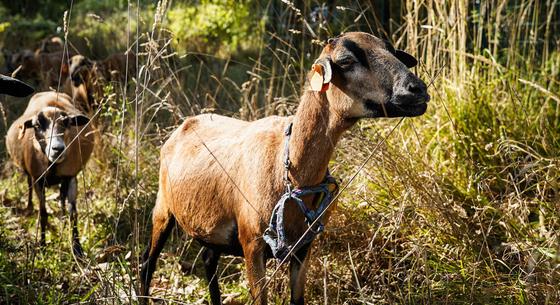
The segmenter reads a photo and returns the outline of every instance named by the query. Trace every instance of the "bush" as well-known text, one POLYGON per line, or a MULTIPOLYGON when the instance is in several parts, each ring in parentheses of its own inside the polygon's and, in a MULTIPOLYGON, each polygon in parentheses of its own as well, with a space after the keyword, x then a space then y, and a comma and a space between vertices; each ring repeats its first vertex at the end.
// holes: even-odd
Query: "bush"
POLYGON ((258 33, 262 27, 258 19, 251 15, 250 5, 249 1, 220 0, 203 0, 197 5, 179 5, 169 10, 168 14, 169 24, 169 28, 174 35, 174 47, 181 53, 191 51, 215 54, 216 53, 223 55, 233 53, 240 48, 250 48, 256 40, 255 29, 258 33))

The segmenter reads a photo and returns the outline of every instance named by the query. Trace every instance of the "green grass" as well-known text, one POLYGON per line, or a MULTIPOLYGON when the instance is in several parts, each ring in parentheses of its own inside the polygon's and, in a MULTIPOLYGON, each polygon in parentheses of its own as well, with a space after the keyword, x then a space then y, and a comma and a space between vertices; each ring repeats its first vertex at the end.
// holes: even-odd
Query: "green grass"
MULTIPOLYGON (((398 120, 363 120, 342 138, 330 169, 345 184, 372 152, 374 156, 340 198, 338 209, 315 245, 308 275, 307 300, 312 304, 557 304, 560 299, 560 238, 559 195, 560 177, 560 52, 558 48, 558 4, 553 1, 538 2, 492 0, 489 12, 448 2, 406 2, 401 6, 390 4, 394 24, 386 28, 397 46, 419 56, 421 64, 415 72, 430 84, 431 104, 423 117, 404 120, 377 150, 372 150, 397 125, 398 120), (394 17, 401 9, 410 19, 394 17), (452 22, 469 18, 473 23, 452 22)), ((273 114, 293 114, 304 75, 321 48, 317 41, 346 30, 365 30, 382 35, 378 12, 353 2, 341 3, 330 23, 314 23, 308 16, 317 3, 305 0, 296 7, 284 2, 247 2, 252 13, 231 20, 239 39, 246 27, 235 22, 249 18, 257 27, 247 45, 232 40, 220 45, 196 45, 191 49, 176 45, 178 36, 198 42, 212 33, 168 32, 181 25, 181 12, 194 3, 183 3, 168 7, 142 3, 139 19, 132 4, 130 44, 136 39, 135 25, 139 22, 140 78, 130 84, 126 93, 107 85, 102 103, 103 140, 83 173, 79 175, 79 227, 86 258, 77 262, 70 251, 68 220, 58 216, 60 207, 54 197, 49 200, 51 228, 47 236, 48 246, 42 252, 37 245, 37 218, 16 215, 27 199, 26 179, 7 163, 0 176, 0 304, 127 304, 135 301, 138 259, 148 239, 150 213, 157 191, 159 147, 185 116, 210 111, 250 120, 273 114), (134 111, 137 93, 139 112, 134 111)), ((176 229, 164 250, 153 281, 153 296, 167 300, 159 303, 200 304, 209 299, 199 254, 200 246, 176 229)), ((126 48, 128 15, 124 1, 113 7, 104 2, 86 1, 76 5, 70 24, 70 39, 91 56, 102 56, 126 48), (92 11, 105 19, 104 23, 86 15, 92 11)), ((244 304, 250 300, 242 261, 227 257, 220 264, 222 293, 244 304)), ((286 266, 271 281, 271 304, 285 304, 288 293, 286 266)), ((15 100, 2 101, 2 131, 21 110, 15 100)), ((44 19, 30 38, 43 32, 44 19)), ((277 264, 269 261, 269 275, 277 264)), ((182 20, 195 26, 200 20, 182 20)))

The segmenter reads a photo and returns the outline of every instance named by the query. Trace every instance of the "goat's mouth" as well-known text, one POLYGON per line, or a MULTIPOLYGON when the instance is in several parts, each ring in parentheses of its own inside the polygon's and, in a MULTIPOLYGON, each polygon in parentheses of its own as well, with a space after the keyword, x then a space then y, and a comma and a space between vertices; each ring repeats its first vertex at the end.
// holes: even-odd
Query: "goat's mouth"
POLYGON ((49 161, 49 162, 57 164, 62 162, 64 160, 65 156, 65 154, 63 153, 51 153, 53 154, 48 154, 47 157, 49 161))
POLYGON ((419 116, 425 113, 427 109, 427 104, 430 98, 426 93, 425 95, 412 97, 408 96, 407 97, 401 96, 393 96, 388 103, 381 104, 375 101, 367 100, 365 103, 365 107, 368 111, 368 117, 414 117, 419 116))
POLYGON ((400 107, 414 106, 420 104, 425 104, 429 102, 431 98, 429 94, 425 91, 423 92, 415 93, 395 94, 391 96, 389 103, 395 104, 400 107))

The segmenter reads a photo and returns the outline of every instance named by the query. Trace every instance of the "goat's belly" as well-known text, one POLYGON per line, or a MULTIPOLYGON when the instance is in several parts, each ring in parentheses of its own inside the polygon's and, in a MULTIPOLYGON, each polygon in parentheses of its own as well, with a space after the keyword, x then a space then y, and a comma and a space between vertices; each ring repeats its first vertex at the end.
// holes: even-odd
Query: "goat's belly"
POLYGON ((197 241, 202 245, 224 254, 228 255, 243 256, 242 248, 238 236, 238 227, 235 220, 217 220, 208 215, 201 215, 193 212, 188 220, 182 221, 179 217, 178 222, 185 233, 197 241), (205 219, 208 221, 192 221, 197 218, 201 220, 205 219))
POLYGON ((237 239, 237 226, 234 220, 222 220, 213 218, 212 215, 204 215, 207 213, 197 213, 193 211, 193 212, 188 219, 181 217, 177 217, 178 223, 187 234, 193 238, 206 243, 210 244, 227 246, 231 244, 233 239, 237 239))
POLYGON ((201 245, 214 250, 222 254, 229 255, 239 256, 243 256, 243 252, 242 247, 239 241, 238 234, 237 225, 234 225, 233 229, 227 239, 221 239, 219 244, 212 241, 209 241, 209 239, 195 238, 201 245))

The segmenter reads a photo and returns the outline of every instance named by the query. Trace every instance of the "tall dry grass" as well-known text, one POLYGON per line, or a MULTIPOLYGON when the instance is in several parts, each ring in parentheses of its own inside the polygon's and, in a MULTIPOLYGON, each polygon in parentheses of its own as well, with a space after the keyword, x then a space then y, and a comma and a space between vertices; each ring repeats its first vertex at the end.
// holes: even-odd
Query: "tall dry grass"
MULTIPOLYGON (((338 210, 314 247, 307 294, 310 304, 373 304, 384 303, 555 304, 560 300, 558 263, 559 239, 559 135, 560 5, 556 0, 537 1, 406 1, 399 5, 388 1, 342 2, 335 5, 306 0, 253 2, 253 14, 263 24, 252 32, 254 44, 230 53, 177 52, 173 44, 169 13, 177 3, 160 0, 154 8, 128 2, 127 22, 120 41, 137 53, 138 71, 129 87, 106 86, 99 113, 105 126, 102 146, 80 179, 80 223, 87 260, 78 262, 70 255, 66 221, 50 217, 56 228, 49 234, 50 245, 44 253, 35 248, 35 220, 15 217, 9 209, 1 209, 0 282, 4 283, 0 303, 98 303, 119 304, 135 302, 138 258, 147 239, 150 213, 157 189, 158 148, 184 117, 204 112, 215 112, 250 120, 273 114, 293 115, 307 70, 322 46, 322 41, 343 31, 364 30, 386 38, 419 58, 420 64, 414 71, 429 83, 432 100, 427 115, 397 124, 397 120, 369 120, 358 123, 341 141, 332 165, 333 174, 346 183, 372 153, 372 158, 340 198, 338 210)), ((200 248, 177 229, 163 253, 154 281, 153 294, 165 303, 202 303, 207 294, 200 264, 200 248)), ((229 299, 250 300, 242 266, 236 258, 224 258, 220 268, 220 284, 229 299)), ((8 168, 2 180, 4 204, 17 205, 26 192, 22 177, 8 168)), ((288 291, 285 267, 271 281, 273 303, 283 304, 288 291)), ((70 20, 69 36, 80 28, 80 20, 70 20)), ((271 270, 277 267, 271 260, 271 270)))

